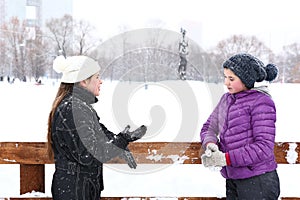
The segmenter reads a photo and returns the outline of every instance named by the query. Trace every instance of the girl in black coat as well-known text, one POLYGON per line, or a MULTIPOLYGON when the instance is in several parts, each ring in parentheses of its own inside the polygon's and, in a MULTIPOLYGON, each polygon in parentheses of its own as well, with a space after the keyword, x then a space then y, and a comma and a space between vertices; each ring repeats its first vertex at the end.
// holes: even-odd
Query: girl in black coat
POLYGON ((60 56, 54 60, 53 66, 56 71, 63 73, 62 79, 48 119, 48 152, 50 157, 54 157, 55 165, 55 172, 53 176, 51 191, 54 200, 99 200, 103 189, 103 163, 108 161, 113 158, 119 156, 127 160, 130 167, 135 168, 136 165, 132 156, 127 147, 128 143, 141 138, 146 132, 146 127, 142 126, 130 133, 127 126, 124 131, 117 135, 109 131, 104 125, 99 122, 99 118, 96 112, 92 106, 97 100, 102 82, 99 76, 100 67, 97 62, 90 58, 85 56, 76 56, 65 58, 60 56))

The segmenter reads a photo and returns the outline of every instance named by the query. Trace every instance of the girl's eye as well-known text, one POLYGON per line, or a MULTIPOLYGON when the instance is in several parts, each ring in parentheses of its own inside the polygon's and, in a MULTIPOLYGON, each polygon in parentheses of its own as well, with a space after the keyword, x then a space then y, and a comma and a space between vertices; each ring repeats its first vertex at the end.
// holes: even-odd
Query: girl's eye
POLYGON ((226 79, 229 79, 229 81, 233 81, 236 80, 232 77, 228 77, 224 75, 225 80, 226 79))

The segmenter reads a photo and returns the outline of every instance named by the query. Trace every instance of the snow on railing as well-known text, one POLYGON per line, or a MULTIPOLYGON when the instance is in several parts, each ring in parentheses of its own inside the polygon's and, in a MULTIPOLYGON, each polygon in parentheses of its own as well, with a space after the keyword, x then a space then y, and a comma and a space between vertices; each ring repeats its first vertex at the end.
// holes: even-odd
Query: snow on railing
MULTIPOLYGON (((43 197, 45 190, 45 164, 51 164, 55 162, 47 157, 46 148, 46 143, 40 142, 0 142, 0 164, 20 164, 20 194, 24 194, 19 197, 14 198, 10 198, 10 200, 24 199, 50 199, 52 198, 43 197)), ((201 160, 199 157, 199 153, 201 149, 201 144, 196 142, 136 142, 130 144, 129 148, 135 157, 138 164, 201 164, 201 160)), ((300 142, 276 142, 274 149, 276 159, 279 164, 300 164, 300 159, 299 155, 300 151, 300 142)), ((193 200, 196 198, 197 200, 204 199, 221 199, 216 197, 177 197, 175 199, 186 200, 190 199, 193 200)), ((138 198, 139 199, 152 199, 149 197, 107 197, 101 199, 107 199, 114 200, 138 198)), ((121 159, 109 162, 109 164, 127 164, 121 159)), ((280 198, 283 199, 300 199, 300 197, 291 198, 280 198)), ((164 199, 169 199, 175 197, 164 197, 164 199)), ((160 198, 152 197, 156 199, 160 198)))

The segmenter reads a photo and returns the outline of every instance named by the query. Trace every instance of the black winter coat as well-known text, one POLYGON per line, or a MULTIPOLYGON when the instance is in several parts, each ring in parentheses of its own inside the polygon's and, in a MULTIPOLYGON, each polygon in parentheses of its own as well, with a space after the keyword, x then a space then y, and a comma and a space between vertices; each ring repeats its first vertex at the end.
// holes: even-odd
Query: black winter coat
POLYGON ((104 125, 99 122, 99 118, 96 112, 91 105, 97 101, 94 95, 83 88, 75 86, 72 94, 68 94, 58 106, 53 119, 52 128, 52 145, 54 153, 55 165, 55 172, 53 176, 52 187, 52 195, 54 200, 100 200, 101 192, 104 188, 103 183, 103 163, 114 157, 121 155, 128 144, 123 138, 110 132, 104 125))

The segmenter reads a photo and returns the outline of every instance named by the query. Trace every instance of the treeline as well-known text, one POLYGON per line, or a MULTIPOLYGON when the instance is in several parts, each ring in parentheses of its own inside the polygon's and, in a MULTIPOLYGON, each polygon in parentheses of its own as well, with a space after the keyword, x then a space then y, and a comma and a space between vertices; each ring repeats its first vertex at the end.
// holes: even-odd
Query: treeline
MULTIPOLYGON (((94 27, 87 22, 75 19, 68 14, 61 18, 51 19, 47 21, 44 30, 35 27, 34 33, 26 26, 25 22, 21 22, 18 18, 14 17, 1 26, 1 48, 0 81, 4 77, 17 78, 25 82, 29 78, 33 78, 38 81, 41 77, 58 78, 60 76, 52 70, 52 63, 54 58, 59 55, 71 56, 72 55, 88 55, 98 60, 101 66, 102 79, 120 80, 127 81, 143 81, 147 82, 178 79, 177 72, 179 61, 178 47, 181 37, 180 33, 162 29, 154 28, 139 29, 139 30, 124 31, 108 40, 103 41, 98 37, 94 27)), ((273 63, 277 65, 279 69, 279 75, 276 82, 300 83, 300 44, 294 43, 283 47, 280 53, 276 54, 255 36, 234 35, 219 42, 216 47, 209 50, 202 49, 201 45, 189 39, 189 51, 187 69, 187 79, 219 83, 223 81, 223 77, 222 64, 227 57, 239 52, 247 52, 259 57, 266 63, 273 63)))
POLYGON ((9 77, 11 80, 17 78, 23 81, 27 81, 28 78, 38 80, 42 77, 54 78, 58 76, 52 69, 52 63, 54 58, 59 54, 68 55, 83 55, 88 53, 89 49, 95 45, 98 41, 94 37, 90 37, 90 34, 93 34, 94 28, 88 22, 74 20, 72 16, 66 14, 64 17, 57 19, 51 19, 46 22, 46 27, 30 27, 26 26, 26 21, 20 21, 17 17, 13 17, 7 22, 1 25, 0 34, 0 41, 1 45, 0 56, 1 60, 0 69, 0 77, 9 77))

